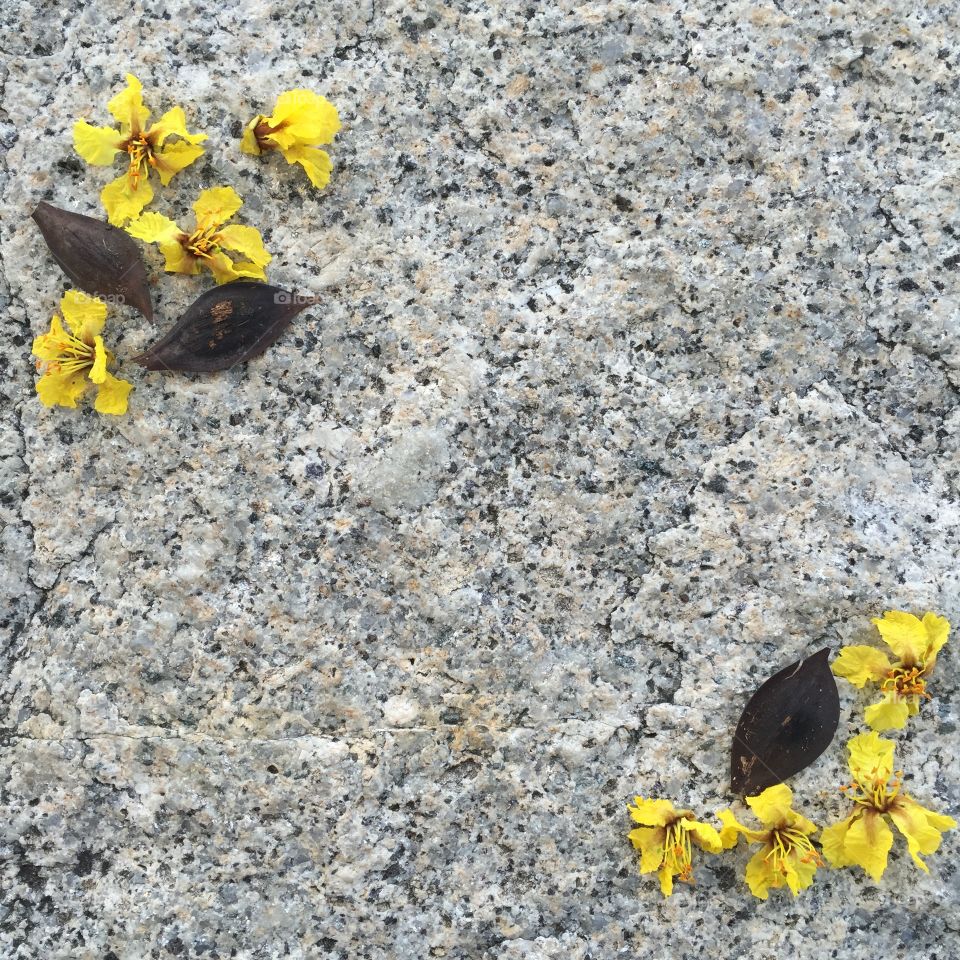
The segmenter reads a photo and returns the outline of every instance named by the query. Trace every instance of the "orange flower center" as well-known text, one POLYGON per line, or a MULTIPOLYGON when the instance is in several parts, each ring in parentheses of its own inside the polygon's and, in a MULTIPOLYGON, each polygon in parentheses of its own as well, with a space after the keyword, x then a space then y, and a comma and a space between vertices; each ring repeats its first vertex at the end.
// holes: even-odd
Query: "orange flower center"
POLYGON ((892 693, 898 696, 908 696, 923 697, 927 699, 932 699, 930 695, 926 690, 923 669, 915 666, 911 667, 900 666, 887 670, 886 677, 881 683, 881 689, 886 693, 892 693))
POLYGON ((881 813, 886 812, 893 804, 902 786, 903 770, 894 771, 894 779, 890 780, 889 771, 875 768, 871 772, 871 778, 856 779, 850 784, 840 788, 841 792, 851 791, 850 796, 854 803, 858 805, 871 808, 881 813))
MULTIPOLYGON (((46 361, 45 366, 46 371, 58 374, 71 374, 85 371, 93 367, 96 357, 95 346, 86 343, 65 330, 61 336, 47 335, 48 343, 55 348, 59 355, 54 360, 46 361)), ((38 370, 44 365, 44 361, 37 360, 37 366, 38 370)))
POLYGON ((689 832, 680 827, 680 819, 677 819, 666 827, 666 835, 664 845, 664 856, 663 865, 669 868, 672 874, 677 875, 680 882, 693 883, 692 870, 692 853, 689 832))
POLYGON ((155 168, 157 164, 153 149, 145 134, 141 133, 131 136, 126 145, 126 150, 129 156, 128 180, 132 190, 137 190, 139 182, 145 171, 145 163, 155 168))
POLYGON ((795 858, 804 863, 812 862, 818 866, 823 866, 824 862, 807 836, 798 830, 787 827, 781 827, 771 831, 769 839, 771 849, 764 859, 772 862, 773 868, 782 875, 786 876, 788 872, 787 863, 791 858, 795 858))
POLYGON ((198 226, 192 234, 182 236, 180 241, 185 250, 194 257, 209 259, 218 248, 221 239, 216 226, 206 227, 198 226))

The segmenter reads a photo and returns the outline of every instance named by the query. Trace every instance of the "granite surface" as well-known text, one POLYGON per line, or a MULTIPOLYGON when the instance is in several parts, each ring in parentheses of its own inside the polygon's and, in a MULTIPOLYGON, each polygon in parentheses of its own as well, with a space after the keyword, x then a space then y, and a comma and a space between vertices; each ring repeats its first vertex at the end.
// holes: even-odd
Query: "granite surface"
MULTIPOLYGON (((504 958, 957 958, 960 933, 960 840, 949 833, 928 877, 914 868, 900 843, 880 884, 852 871, 823 871, 806 895, 754 901, 743 883, 744 850, 699 862, 696 883, 664 901, 627 843, 626 802, 637 793, 667 796, 708 816, 727 802, 728 739, 747 695, 774 670, 825 645, 873 641, 869 617, 893 607, 959 618, 958 84, 960 11, 956 3, 683 2, 427 3, 82 3, 3 1, 0 119, 2 560, 0 580, 0 955, 4 958, 504 958), (222 375, 149 374, 130 363, 211 281, 165 275, 154 249, 144 253, 155 284, 156 326, 126 308, 112 309, 107 335, 135 389, 126 418, 40 407, 29 352, 67 286, 28 215, 40 200, 99 216, 99 190, 116 172, 83 165, 70 146, 73 120, 109 121, 104 105, 131 70, 156 114, 178 103, 209 138, 206 155, 159 193, 151 209, 182 216, 202 187, 233 184, 274 255, 269 280, 320 299, 264 357, 222 375), (317 193, 298 169, 238 152, 240 124, 292 87, 307 86, 337 103, 343 120, 330 187, 317 193)), ((933 701, 897 740, 912 794, 943 811, 959 810, 957 640, 940 657, 933 701)), ((864 698, 842 684, 842 725, 832 750, 792 782, 800 808, 822 825, 842 814, 843 738, 857 731, 864 698)))

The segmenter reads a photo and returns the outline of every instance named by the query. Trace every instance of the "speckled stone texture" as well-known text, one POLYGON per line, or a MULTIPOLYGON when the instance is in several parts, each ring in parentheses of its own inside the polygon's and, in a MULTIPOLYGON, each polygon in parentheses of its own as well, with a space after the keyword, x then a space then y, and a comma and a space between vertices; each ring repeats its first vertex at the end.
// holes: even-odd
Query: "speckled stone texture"
MULTIPOLYGON (((920 873, 899 840, 883 882, 825 869, 805 896, 754 900, 743 883, 744 849, 698 862, 696 884, 663 901, 653 878, 640 878, 624 806, 635 793, 667 796, 707 817, 727 803, 727 743, 747 695, 774 670, 825 645, 874 641, 869 617, 893 607, 960 618, 958 215, 958 4, 805 2, 413 3, 84 3, 5 1, 0 101, 2 280, 2 767, 0 771, 0 956, 13 960, 203 958, 662 960, 666 958, 957 958, 960 920, 957 832, 920 873), (155 248, 145 249, 158 322, 114 308, 105 333, 134 389, 126 418, 40 407, 29 349, 67 286, 28 216, 39 200, 100 216, 99 191, 119 170, 85 167, 70 146, 73 120, 107 123, 106 100, 135 72, 155 115, 178 103, 209 138, 205 157, 159 192, 151 209, 184 219, 200 188, 231 183, 246 200, 237 221, 259 225, 273 254, 270 281, 321 298, 265 356, 222 375, 149 374, 126 361, 157 337, 211 281, 164 275, 155 248), (336 102, 343 118, 330 188, 317 193, 298 168, 238 153, 240 125, 293 86, 307 86, 336 102)), ((959 811, 957 639, 946 647, 932 684, 937 696, 896 740, 912 794, 940 811, 959 811)), ((832 749, 792 782, 800 809, 823 825, 843 813, 844 749, 869 699, 841 684, 842 724, 832 749)))

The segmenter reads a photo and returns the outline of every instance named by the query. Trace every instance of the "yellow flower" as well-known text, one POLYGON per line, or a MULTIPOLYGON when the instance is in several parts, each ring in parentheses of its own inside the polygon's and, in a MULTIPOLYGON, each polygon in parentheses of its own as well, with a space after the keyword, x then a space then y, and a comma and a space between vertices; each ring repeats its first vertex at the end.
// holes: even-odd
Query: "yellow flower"
POLYGON ((692 843, 711 853, 719 853, 722 848, 719 834, 713 827, 697 821, 689 810, 675 810, 669 800, 635 797, 635 805, 627 808, 633 820, 642 825, 628 833, 633 846, 641 852, 640 874, 658 872, 662 894, 670 896, 673 889, 673 877, 677 876, 682 882, 693 883, 692 870, 692 843))
POLYGON ((144 241, 156 243, 166 259, 166 271, 187 274, 198 274, 203 263, 212 271, 219 284, 242 277, 265 279, 264 268, 273 258, 265 249, 260 233, 252 226, 236 225, 222 226, 242 207, 243 201, 231 187, 217 187, 203 191, 193 206, 196 224, 192 232, 183 231, 171 219, 156 213, 145 213, 125 227, 129 234, 144 241), (248 259, 236 263, 227 255, 226 250, 236 251, 248 259))
POLYGON ((108 109, 121 126, 119 130, 108 127, 96 127, 83 120, 76 121, 73 131, 75 150, 91 165, 111 166, 116 154, 124 151, 128 156, 128 170, 105 187, 100 196, 111 224, 120 226, 127 219, 137 216, 153 198, 153 190, 149 180, 149 168, 155 168, 164 187, 175 174, 186 167, 205 152, 197 144, 207 138, 205 134, 192 134, 187 131, 184 111, 178 107, 170 109, 154 124, 147 127, 149 112, 142 102, 142 86, 135 76, 126 74, 127 87, 108 102, 108 109), (172 135, 182 139, 172 143, 166 141, 172 135))
POLYGON ((65 330, 58 315, 52 317, 50 331, 35 338, 32 351, 38 359, 37 368, 45 371, 35 386, 41 402, 48 407, 58 405, 75 408, 80 397, 92 383, 98 387, 95 408, 100 413, 121 414, 127 411, 127 398, 132 387, 130 383, 116 378, 107 372, 107 366, 113 359, 113 354, 105 348, 100 334, 106 318, 107 308, 103 302, 71 289, 61 299, 61 310, 69 330, 65 330))
POLYGON ((872 619, 882 637, 898 659, 892 662, 883 651, 871 646, 859 645, 842 648, 832 666, 833 672, 861 689, 867 681, 880 683, 883 700, 866 708, 865 718, 869 726, 878 731, 903 728, 908 717, 918 713, 921 698, 930 699, 925 679, 932 671, 939 651, 947 641, 951 624, 945 619, 929 612, 921 620, 911 614, 899 611, 887 611, 882 619, 872 619))
POLYGON ((769 890, 787 886, 794 896, 812 884, 816 869, 824 863, 808 838, 817 830, 817 826, 792 809, 792 792, 785 784, 779 784, 768 788, 758 795, 747 798, 747 802, 763 825, 764 829, 754 830, 740 824, 728 808, 720 812, 719 816, 723 825, 720 834, 724 850, 736 846, 741 833, 749 844, 762 844, 746 866, 745 879, 752 893, 760 899, 767 899, 769 890))
POLYGON ((916 865, 926 872, 930 871, 918 854, 931 854, 939 847, 942 833, 957 826, 953 818, 927 810, 906 794, 901 792, 902 772, 893 770, 894 744, 872 731, 856 736, 848 742, 849 766, 855 782, 842 790, 849 790, 854 805, 849 817, 823 830, 821 841, 823 852, 833 867, 860 865, 874 880, 879 880, 885 870, 889 851, 893 842, 893 834, 886 821, 888 817, 907 840, 909 852, 916 865))
POLYGON ((341 126, 336 107, 323 97, 304 89, 297 89, 280 94, 271 116, 258 115, 246 126, 241 143, 242 152, 258 156, 267 151, 279 149, 288 162, 301 164, 315 187, 322 188, 328 184, 333 164, 325 151, 317 149, 319 145, 330 144, 341 126))

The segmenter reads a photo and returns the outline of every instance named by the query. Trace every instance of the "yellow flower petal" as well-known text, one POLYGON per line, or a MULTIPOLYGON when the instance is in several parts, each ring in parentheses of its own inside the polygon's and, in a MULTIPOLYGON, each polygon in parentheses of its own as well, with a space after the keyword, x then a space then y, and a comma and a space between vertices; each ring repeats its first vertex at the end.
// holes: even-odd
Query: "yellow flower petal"
POLYGON ((661 890, 664 896, 668 897, 672 894, 673 888, 673 874, 671 868, 665 865, 659 872, 659 878, 661 890))
POLYGON ((183 109, 179 107, 174 107, 161 116, 159 120, 153 124, 147 134, 147 138, 155 148, 162 145, 167 137, 171 135, 177 135, 192 144, 196 144, 207 140, 207 135, 202 133, 192 134, 186 129, 186 119, 183 109))
POLYGON ((883 639, 905 665, 909 666, 920 663, 926 650, 928 637, 926 628, 916 616, 902 611, 886 611, 882 619, 873 618, 872 622, 876 625, 883 639))
POLYGON ((748 862, 745 873, 745 879, 752 893, 760 899, 767 900, 770 886, 775 886, 779 876, 775 870, 772 858, 768 857, 772 848, 768 845, 764 845, 748 862))
POLYGON ((887 693, 881 701, 866 708, 865 713, 865 721, 873 730, 882 731, 893 729, 902 729, 906 724, 910 712, 908 702, 895 693, 887 693))
POLYGON ((785 865, 786 872, 784 876, 785 883, 795 897, 803 890, 807 888, 813 883, 818 864, 814 858, 805 859, 798 856, 791 856, 785 865))
POLYGON ((108 375, 106 368, 108 356, 101 336, 95 336, 95 360, 93 365, 89 372, 89 377, 92 382, 96 384, 102 384, 108 375))
MULTIPOLYGON (((957 822, 953 817, 935 812, 922 807, 930 825, 942 833, 957 827, 957 822)), ((912 798, 906 797, 917 806, 919 806, 912 798)))
POLYGON ((691 839, 700 847, 710 853, 719 853, 723 848, 720 834, 710 825, 692 819, 682 818, 678 822, 681 829, 691 834, 691 839))
POLYGON ((262 238, 258 230, 251 226, 231 224, 218 231, 219 241, 220 246, 241 253, 257 266, 264 267, 272 261, 272 255, 265 249, 262 238))
POLYGON ((937 654, 947 641, 950 629, 950 624, 948 620, 933 613, 929 612, 924 615, 922 622, 927 632, 927 645, 925 661, 928 665, 935 662, 937 654))
POLYGON ((264 268, 254 263, 243 261, 236 261, 233 265, 234 272, 240 277, 250 279, 266 280, 266 276, 264 268))
POLYGON ((790 829, 808 836, 819 829, 817 825, 802 815, 795 811, 791 810, 786 821, 790 829))
POLYGON ((164 146, 154 153, 154 158, 156 166, 162 185, 167 186, 170 182, 173 176, 191 164, 206 151, 201 147, 181 140, 164 146))
POLYGON ((729 808, 724 808, 717 815, 722 825, 719 834, 721 841, 722 849, 730 849, 737 844, 741 833, 747 833, 748 829, 738 822, 732 812, 729 808))
POLYGON ((149 111, 144 105, 142 99, 142 86, 139 80, 131 74, 126 74, 127 87, 108 102, 108 109, 115 119, 135 133, 142 132, 147 122, 149 115, 149 111))
POLYGON ((137 217, 154 196, 153 189, 147 176, 141 176, 136 191, 131 188, 127 174, 125 173, 105 187, 101 193, 101 200, 108 214, 109 222, 115 226, 121 226, 128 219, 137 217))
POLYGON ((854 865, 854 861, 850 858, 845 849, 846 835, 856 815, 853 815, 824 829, 821 834, 820 841, 823 854, 830 864, 836 868, 854 865))
POLYGON ((219 226, 231 218, 240 208, 243 204, 243 200, 231 186, 211 188, 203 191, 193 205, 198 227, 206 227, 219 226))
POLYGON ((666 832, 665 827, 635 827, 628 835, 635 848, 641 851, 640 871, 642 875, 659 870, 664 858, 664 843, 666 832))
POLYGON ((835 675, 846 679, 856 687, 862 688, 867 681, 881 681, 892 666, 887 656, 880 650, 874 647, 863 645, 842 647, 831 666, 832 671, 835 675))
POLYGON ((125 226, 126 232, 132 236, 145 242, 161 244, 176 240, 183 233, 174 221, 163 215, 153 212, 149 212, 142 215, 125 226))
POLYGON ((315 148, 296 145, 282 150, 284 156, 289 164, 297 163, 301 164, 306 172, 311 182, 316 188, 321 189, 328 184, 333 167, 331 160, 326 152, 315 148))
POLYGON ((768 826, 776 826, 786 822, 791 811, 792 797, 792 791, 783 783, 766 788, 760 795, 745 798, 747 802, 761 822, 768 826))
POLYGON ((132 388, 132 384, 107 373, 104 381, 100 383, 95 402, 95 409, 102 414, 120 415, 127 412, 128 404, 128 396, 132 388))
POLYGON ((65 341, 68 336, 63 327, 59 315, 53 315, 49 332, 38 336, 33 340, 32 353, 43 361, 55 361, 61 354, 65 341))
POLYGON ((165 258, 165 271, 170 272, 191 275, 195 275, 201 273, 200 259, 189 253, 178 240, 161 243, 158 248, 165 258))
POLYGON ((916 865, 925 871, 930 872, 918 854, 929 855, 936 851, 940 844, 942 831, 957 826, 952 818, 927 810, 909 796, 901 794, 889 809, 890 816, 900 832, 907 839, 909 852, 916 865))
POLYGON ((258 115, 251 120, 244 130, 241 141, 241 152, 250 155, 259 156, 262 152, 254 132, 257 125, 265 119, 262 115, 258 115))
POLYGON ((886 867, 888 855, 893 841, 893 834, 880 813, 868 808, 860 818, 851 823, 844 840, 844 850, 851 863, 861 866, 875 881, 880 879, 886 867))
POLYGON ((111 165, 116 155, 120 150, 123 137, 117 130, 111 128, 94 126, 82 120, 77 120, 73 128, 73 138, 75 151, 88 163, 92 165, 111 165))
POLYGON ((82 371, 64 374, 51 371, 46 373, 37 381, 36 388, 39 399, 45 406, 50 407, 58 405, 69 408, 76 408, 78 400, 87 388, 88 383, 82 371))
POLYGON ((68 326, 78 338, 89 344, 95 336, 101 332, 107 316, 107 308, 104 302, 81 291, 71 289, 66 292, 61 300, 61 311, 68 326))
POLYGON ((648 826, 663 826, 677 818, 677 812, 670 801, 665 799, 647 799, 637 796, 634 801, 634 805, 627 808, 633 820, 638 823, 648 826))
POLYGON ((303 89, 296 89, 284 93, 279 96, 269 121, 271 126, 283 128, 273 135, 283 138, 277 141, 283 147, 289 146, 296 142, 311 144, 330 144, 341 126, 336 107, 325 98, 309 90, 303 89))
POLYGON ((202 262, 211 270, 218 284, 229 282, 233 280, 239 279, 245 275, 237 270, 232 260, 222 250, 217 250, 208 257, 204 258, 202 262))
POLYGON ((881 738, 877 732, 872 731, 857 736, 848 741, 847 746, 849 753, 849 767, 854 777, 858 782, 869 783, 876 779, 886 781, 893 773, 894 742, 881 738))

